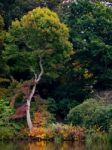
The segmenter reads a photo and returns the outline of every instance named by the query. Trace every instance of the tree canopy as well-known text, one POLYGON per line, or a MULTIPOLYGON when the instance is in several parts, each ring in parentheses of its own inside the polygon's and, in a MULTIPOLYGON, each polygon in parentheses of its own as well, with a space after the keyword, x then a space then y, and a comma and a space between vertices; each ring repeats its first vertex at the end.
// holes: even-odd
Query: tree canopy
POLYGON ((57 1, 53 0, 24 0, 26 1, 22 0, 4 0, 6 1, 2 0, 4 1, 1 0, 0 3, 0 13, 4 16, 6 25, 6 28, 8 28, 8 25, 11 24, 11 21, 18 18, 18 19, 20 18, 27 13, 27 12, 32 10, 36 8, 37 7, 47 7, 53 10, 58 11, 59 8, 62 1, 63 0, 55 0, 57 1))
POLYGON ((27 15, 23 16, 21 20, 17 20, 12 22, 12 25, 7 35, 5 48, 4 55, 7 59, 7 61, 12 70, 19 71, 21 70, 25 71, 32 68, 37 70, 38 66, 38 60, 40 56, 43 57, 43 65, 46 65, 45 70, 51 71, 53 75, 54 73, 55 75, 55 70, 59 70, 60 66, 61 67, 60 63, 63 62, 65 58, 69 56, 72 52, 72 46, 68 39, 69 38, 68 29, 63 23, 61 23, 58 17, 55 13, 51 11, 46 8, 37 8, 27 14, 27 15))
POLYGON ((104 4, 98 3, 93 3, 90 1, 85 0, 85 1, 78 0, 77 3, 73 3, 71 6, 71 11, 70 16, 68 21, 70 28, 70 37, 74 47, 76 50, 76 52, 73 58, 75 64, 78 60, 83 69, 84 71, 85 69, 93 74, 94 81, 99 85, 103 87, 101 88, 111 87, 112 79, 112 67, 111 69, 112 63, 112 43, 111 45, 112 38, 111 34, 112 26, 112 16, 109 14, 112 14, 112 9, 108 7, 107 8, 104 4))

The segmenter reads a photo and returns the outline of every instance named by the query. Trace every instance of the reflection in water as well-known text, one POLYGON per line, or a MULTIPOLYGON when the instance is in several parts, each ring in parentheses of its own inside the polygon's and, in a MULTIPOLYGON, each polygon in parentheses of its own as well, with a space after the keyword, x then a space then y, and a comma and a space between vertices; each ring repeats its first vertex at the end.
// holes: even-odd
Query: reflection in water
POLYGON ((65 142, 58 144, 59 143, 45 142, 39 142, 41 143, 38 142, 36 143, 31 143, 29 144, 30 150, 84 150, 84 145, 82 144, 69 142, 65 142))
POLYGON ((59 143, 50 142, 46 142, 42 141, 43 142, 37 142, 27 143, 18 141, 18 143, 12 143, 14 142, 8 143, 6 143, 0 142, 0 150, 112 150, 111 145, 110 147, 106 145, 101 144, 103 143, 99 144, 94 144, 90 146, 85 146, 84 143, 72 142, 64 142, 59 144, 59 143))

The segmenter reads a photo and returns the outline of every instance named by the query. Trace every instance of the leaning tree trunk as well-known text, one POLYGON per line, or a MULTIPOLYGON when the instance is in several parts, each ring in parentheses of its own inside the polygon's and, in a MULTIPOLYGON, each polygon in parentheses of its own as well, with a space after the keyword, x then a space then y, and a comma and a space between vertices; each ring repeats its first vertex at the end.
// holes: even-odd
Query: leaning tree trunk
POLYGON ((34 72, 35 77, 34 84, 30 94, 27 100, 27 106, 26 117, 28 126, 30 130, 32 129, 33 125, 31 120, 30 109, 31 102, 33 97, 36 90, 36 86, 41 79, 42 76, 44 71, 43 70, 42 61, 40 56, 40 62, 39 63, 41 71, 38 77, 37 76, 36 72, 35 74, 34 72))

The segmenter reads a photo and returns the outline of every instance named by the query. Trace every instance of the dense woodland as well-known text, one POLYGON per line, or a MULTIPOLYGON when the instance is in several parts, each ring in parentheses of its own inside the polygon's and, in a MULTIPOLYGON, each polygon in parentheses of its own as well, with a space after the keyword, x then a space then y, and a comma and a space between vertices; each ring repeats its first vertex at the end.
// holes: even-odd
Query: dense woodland
MULTIPOLYGON (((57 128, 66 132, 70 132, 67 138, 72 137, 72 132, 77 125, 80 126, 77 130, 81 133, 80 137, 84 137, 85 128, 90 129, 96 133, 97 127, 101 135, 103 130, 104 131, 112 134, 112 5, 111 0, 104 1, 98 0, 51 0, 0 0, 0 81, 0 138, 11 138, 15 135, 22 136, 26 136, 29 127, 30 131, 29 135, 32 136, 38 135, 45 132, 45 127, 48 132, 49 126, 54 123, 52 129, 57 128)), ((53 130, 51 134, 55 135, 53 130)))

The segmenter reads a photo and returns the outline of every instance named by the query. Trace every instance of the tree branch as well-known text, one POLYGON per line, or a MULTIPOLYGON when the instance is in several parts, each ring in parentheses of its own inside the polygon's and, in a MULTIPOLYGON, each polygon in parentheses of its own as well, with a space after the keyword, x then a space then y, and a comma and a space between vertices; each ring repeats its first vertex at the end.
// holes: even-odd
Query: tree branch
POLYGON ((39 63, 40 69, 40 73, 37 78, 37 74, 36 74, 34 70, 34 72, 35 80, 34 85, 32 89, 32 91, 28 99, 28 101, 32 101, 31 100, 35 92, 37 83, 41 80, 42 74, 43 76, 44 71, 42 63, 42 59, 43 58, 39 57, 40 59, 39 63))
MULTIPOLYGON (((38 78, 36 80, 36 84, 39 82, 44 72, 43 66, 42 63, 42 59, 43 58, 39 57, 40 59, 39 64, 41 72, 40 73, 38 76, 38 78)), ((37 77, 37 73, 35 76, 37 77)))

